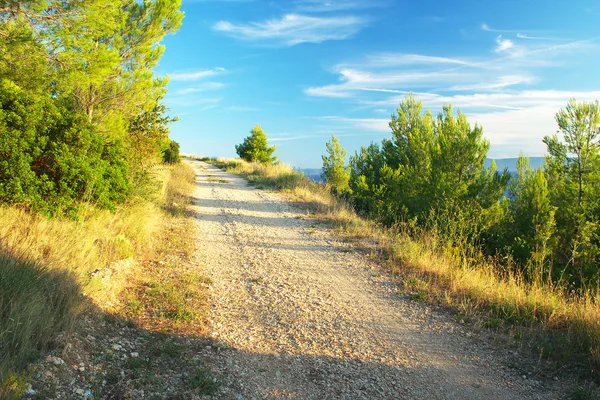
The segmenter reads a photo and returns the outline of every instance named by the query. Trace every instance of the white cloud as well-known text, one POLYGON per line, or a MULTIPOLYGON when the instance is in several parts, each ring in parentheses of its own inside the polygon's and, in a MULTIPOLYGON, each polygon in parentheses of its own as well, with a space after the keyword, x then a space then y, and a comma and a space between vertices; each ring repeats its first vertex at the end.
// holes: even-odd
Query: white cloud
POLYGON ((382 71, 373 72, 347 68, 339 71, 341 84, 335 84, 318 87, 310 87, 305 89, 305 93, 312 96, 323 97, 336 97, 341 98, 354 96, 353 91, 368 91, 388 93, 408 93, 408 91, 399 89, 409 87, 418 87, 422 85, 441 84, 451 81, 459 82, 465 77, 458 71, 449 70, 441 71, 402 70, 382 71))
POLYGON ((170 74, 169 77, 170 81, 194 81, 213 76, 224 73, 226 69, 219 67, 207 70, 202 70, 186 72, 178 72, 170 74))
POLYGON ((188 94, 183 94, 185 95, 167 96, 166 103, 168 106, 189 107, 203 106, 201 109, 213 108, 219 105, 223 101, 223 97, 196 97, 192 95, 188 94))
POLYGON ((484 23, 481 25, 481 29, 485 31, 495 31, 491 29, 488 24, 484 23))
POLYGON ((595 38, 565 43, 552 43, 542 46, 537 42, 531 40, 517 46, 511 41, 507 41, 499 37, 498 44, 502 51, 493 55, 466 58, 462 57, 443 57, 428 55, 393 53, 379 53, 368 55, 361 61, 350 63, 340 63, 332 69, 338 74, 338 83, 309 87, 304 90, 307 95, 319 97, 346 98, 358 102, 363 98, 356 92, 371 93, 405 93, 410 92, 477 91, 481 92, 502 91, 508 88, 517 88, 542 82, 541 69, 563 67, 577 59, 573 55, 590 53, 599 50, 595 38))
POLYGON ((317 17, 295 14, 288 14, 279 19, 273 19, 262 22, 255 22, 237 25, 227 21, 220 21, 213 26, 214 30, 223 32, 237 39, 260 42, 268 42, 272 44, 291 46, 303 43, 319 43, 330 40, 343 40, 359 32, 366 22, 363 18, 352 16, 317 17))
POLYGON ((527 34, 523 33, 517 33, 516 37, 521 39, 536 40, 552 40, 552 38, 547 37, 531 36, 527 34))
MULTIPOLYGON (((547 90, 529 90, 524 91, 460 94, 442 95, 434 93, 419 93, 414 95, 423 102, 425 107, 439 110, 445 104, 451 104, 456 108, 466 109, 480 114, 485 109, 493 109, 485 112, 499 112, 496 110, 519 110, 544 106, 553 107, 552 117, 559 108, 565 106, 570 98, 575 98, 580 101, 591 101, 600 98, 600 90, 592 91, 569 91, 547 90)), ((363 103, 372 107, 396 106, 404 99, 405 95, 397 95, 380 100, 370 101, 363 101, 363 103)))
POLYGON ((262 109, 252 107, 240 106, 230 106, 229 109, 230 111, 239 112, 252 112, 259 111, 262 109))
POLYGON ((489 113, 467 114, 469 121, 473 124, 477 123, 483 127, 485 137, 490 140, 491 148, 490 157, 503 157, 507 155, 515 156, 521 151, 530 156, 539 156, 544 154, 546 147, 542 141, 543 137, 556 133, 557 128, 554 119, 557 108, 550 105, 540 105, 524 109, 489 113))
POLYGON ((464 65, 470 65, 471 63, 462 59, 432 56, 416 54, 396 53, 377 53, 367 57, 367 62, 363 65, 374 66, 382 66, 389 67, 407 65, 447 64, 464 65))
POLYGON ((226 85, 220 82, 207 82, 197 86, 180 89, 175 92, 177 94, 182 95, 194 93, 203 92, 221 89, 226 85))
POLYGON ((319 117, 319 119, 332 123, 343 126, 347 127, 349 126, 363 130, 367 132, 390 132, 389 124, 390 120, 387 118, 352 118, 337 116, 325 116, 323 117, 319 117))
POLYGON ((521 32, 517 30, 503 29, 496 29, 491 27, 486 23, 482 23, 481 25, 481 29, 488 32, 503 33, 516 33, 521 32))
MULTIPOLYGON (((354 62, 339 63, 331 69, 336 75, 336 80, 328 84, 306 88, 305 93, 310 96, 336 98, 341 102, 352 105, 351 114, 320 118, 334 131, 358 131, 377 133, 389 132, 388 118, 359 118, 363 116, 382 115, 385 110, 394 110, 410 91, 436 114, 446 104, 450 104, 466 113, 471 123, 480 123, 492 144, 491 157, 516 156, 521 150, 532 156, 543 154, 545 146, 542 142, 543 136, 555 134, 557 129, 553 116, 572 98, 582 101, 600 100, 600 84, 591 84, 587 90, 573 91, 551 89, 558 81, 546 79, 548 72, 577 71, 578 66, 599 50, 598 37, 570 42, 551 38, 535 40, 531 36, 520 34, 507 39, 502 36, 490 38, 490 50, 496 50, 469 57, 389 53, 370 54, 354 62)), ((483 26, 484 30, 493 30, 488 26, 483 26)))
POLYGON ((496 40, 497 46, 495 50, 497 52, 503 52, 511 49, 515 47, 515 46, 514 42, 508 39, 502 39, 502 35, 499 35, 496 40))

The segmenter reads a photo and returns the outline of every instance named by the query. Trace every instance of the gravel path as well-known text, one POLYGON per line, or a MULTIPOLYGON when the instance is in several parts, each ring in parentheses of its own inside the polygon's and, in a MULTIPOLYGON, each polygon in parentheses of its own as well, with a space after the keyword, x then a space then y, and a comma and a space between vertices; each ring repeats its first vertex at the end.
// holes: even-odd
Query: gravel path
POLYGON ((445 313, 406 299, 372 262, 329 234, 327 228, 316 221, 304 218, 302 212, 289 204, 280 195, 251 188, 243 179, 233 176, 202 162, 193 161, 192 165, 197 173, 197 188, 193 209, 197 216, 199 248, 197 258, 202 261, 204 272, 213 279, 210 322, 214 344, 207 349, 212 369, 226 381, 217 397, 227 399, 544 399, 560 398, 551 387, 502 364, 497 350, 484 339, 469 332, 445 313))

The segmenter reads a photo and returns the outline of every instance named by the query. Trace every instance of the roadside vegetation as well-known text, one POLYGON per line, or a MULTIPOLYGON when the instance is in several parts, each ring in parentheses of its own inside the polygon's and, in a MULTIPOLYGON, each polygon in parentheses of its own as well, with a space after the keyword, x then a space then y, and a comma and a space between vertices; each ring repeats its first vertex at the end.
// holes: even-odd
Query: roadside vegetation
POLYGON ((194 175, 190 168, 180 164, 179 145, 169 138, 169 124, 174 121, 163 104, 167 80, 152 73, 164 50, 161 41, 181 26, 180 1, 99 1, 71 2, 48 0, 5 2, 0 9, 0 216, 0 398, 16 396, 29 379, 27 366, 52 346, 58 334, 69 335, 75 328, 78 315, 91 302, 107 313, 118 312, 128 273, 135 273, 133 260, 151 256, 156 250, 153 246, 169 217, 183 213, 194 175))
POLYGON ((472 324, 476 328, 500 328, 512 333, 518 344, 531 349, 539 356, 573 367, 582 374, 597 377, 600 366, 600 310, 598 286, 598 219, 600 212, 596 191, 600 189, 600 154, 597 142, 600 125, 599 103, 576 103, 573 99, 556 117, 563 139, 555 135, 545 138, 548 149, 545 166, 534 171, 525 156, 520 157, 517 175, 483 166, 490 145, 479 126, 472 127, 460 112, 455 117, 449 105, 437 118, 422 109, 421 102, 410 95, 398 108, 390 123, 393 138, 363 148, 351 157, 347 167, 342 161, 346 153, 334 136, 327 146, 323 169, 327 185, 314 183, 289 166, 251 163, 240 160, 207 160, 224 169, 241 175, 260 187, 284 191, 308 205, 310 210, 332 221, 340 234, 377 257, 398 279, 412 299, 447 305, 453 310, 459 322, 472 324))
MULTIPOLYGON (((190 167, 185 164, 157 166, 153 169, 154 187, 148 190, 149 198, 135 198, 119 206, 114 212, 89 205, 80 211, 78 218, 60 217, 51 218, 8 206, 0 207, 0 232, 2 252, 0 256, 0 350, 0 371, 2 375, 0 395, 7 397, 19 376, 27 376, 27 365, 36 360, 49 349, 58 334, 67 335, 75 329, 77 318, 92 305, 104 313, 118 315, 122 318, 132 318, 131 313, 123 311, 125 302, 134 302, 130 291, 131 285, 148 272, 142 266, 150 263, 167 250, 175 254, 171 258, 176 259, 177 252, 188 254, 193 251, 191 243, 183 243, 189 235, 183 235, 172 228, 186 220, 185 224, 192 224, 184 211, 189 200, 194 174, 190 167)), ((161 291, 158 305, 171 311, 189 302, 177 302, 177 298, 165 300, 161 291)), ((169 271, 178 264, 169 265, 162 261, 154 266, 156 270, 169 271)), ((164 279, 160 284, 176 288, 176 284, 164 279)), ((140 295, 136 301, 143 305, 144 300, 140 295)), ((28 382, 28 377, 13 390, 28 382)))

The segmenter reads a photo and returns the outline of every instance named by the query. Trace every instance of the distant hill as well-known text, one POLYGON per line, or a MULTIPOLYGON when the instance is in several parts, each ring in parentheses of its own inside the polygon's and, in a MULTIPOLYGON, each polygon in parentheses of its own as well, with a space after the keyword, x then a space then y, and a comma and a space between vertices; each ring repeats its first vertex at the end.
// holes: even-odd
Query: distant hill
POLYGON ((323 181, 321 177, 322 169, 320 168, 307 168, 309 169, 304 169, 300 170, 304 173, 304 175, 310 179, 315 182, 323 182, 323 181))
MULTIPOLYGON (((518 158, 504 158, 500 159, 493 159, 496 163, 498 171, 502 171, 507 167, 510 173, 515 173, 517 169, 516 166, 518 158)), ((305 169, 301 169, 305 176, 312 180, 316 182, 321 182, 323 181, 321 177, 322 169, 320 168, 309 168, 305 169)), ((544 161, 544 157, 529 157, 530 163, 533 168, 537 168, 543 165, 544 161)), ((485 167, 487 168, 491 166, 492 159, 485 159, 485 167)))

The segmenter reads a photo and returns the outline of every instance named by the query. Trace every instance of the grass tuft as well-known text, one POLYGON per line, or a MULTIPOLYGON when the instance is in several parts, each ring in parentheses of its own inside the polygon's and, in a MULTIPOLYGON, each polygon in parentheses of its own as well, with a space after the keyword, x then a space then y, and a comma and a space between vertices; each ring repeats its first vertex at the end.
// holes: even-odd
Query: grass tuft
POLYGON ((190 377, 189 382, 190 386, 198 390, 200 395, 214 395, 222 384, 222 383, 219 379, 215 377, 211 370, 207 368, 203 368, 195 371, 195 373, 190 377))

